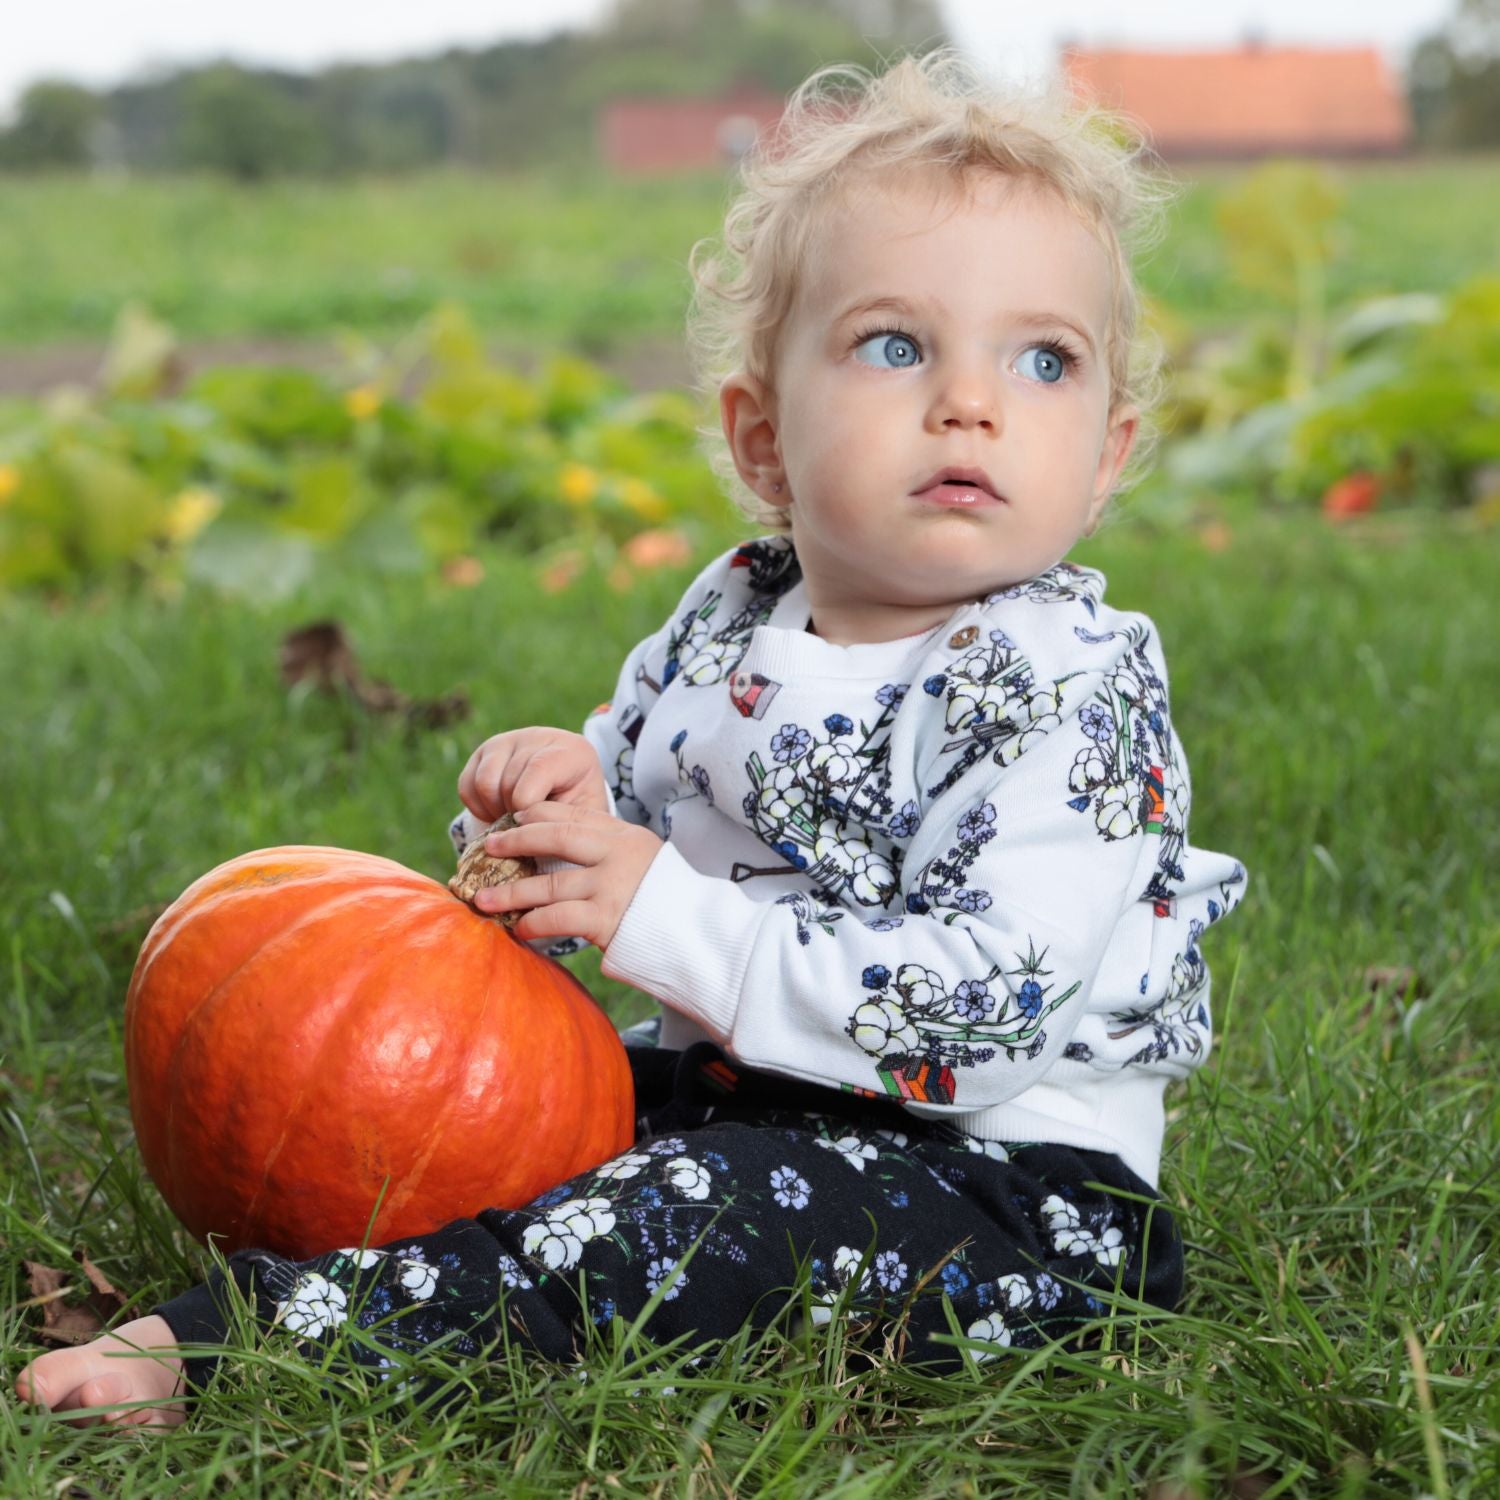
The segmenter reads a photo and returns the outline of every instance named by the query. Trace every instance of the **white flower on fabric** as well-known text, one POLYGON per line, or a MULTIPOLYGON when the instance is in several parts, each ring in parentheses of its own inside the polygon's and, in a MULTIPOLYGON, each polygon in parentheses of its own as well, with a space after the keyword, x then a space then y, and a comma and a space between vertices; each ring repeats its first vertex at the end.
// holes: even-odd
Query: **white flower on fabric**
POLYGON ((1112 840, 1124 839, 1135 833, 1139 827, 1137 803, 1124 787, 1112 787, 1102 796, 1096 814, 1096 824, 1099 831, 1105 838, 1112 840))
POLYGON ((892 1129, 881 1128, 874 1130, 874 1134, 884 1139, 897 1148, 905 1148, 909 1143, 909 1137, 905 1132, 892 1129))
POLYGON ((523 1237, 522 1247, 525 1254, 538 1259, 552 1271, 571 1269, 578 1261, 585 1243, 613 1230, 616 1220, 606 1198, 569 1199, 549 1209, 543 1222, 529 1226, 523 1237))
POLYGON ((1087 792, 1104 783, 1108 778, 1108 769, 1103 755, 1096 744, 1078 752, 1069 776, 1069 789, 1075 793, 1087 792))
POLYGON ((403 1260, 400 1278, 401 1284, 414 1301, 420 1302, 430 1299, 435 1289, 439 1272, 438 1268, 415 1260, 403 1260))
POLYGON ((780 1206, 800 1209, 805 1208, 810 1199, 810 1185, 791 1166, 782 1166, 771 1173, 770 1181, 774 1191, 775 1200, 780 1206))
POLYGON ((1011 1159, 1008 1150, 1001 1142, 984 1139, 970 1135, 965 1137, 967 1148, 971 1153, 977 1153, 998 1161, 1007 1162, 1011 1159))
POLYGON ((1117 1265, 1123 1254, 1123 1234, 1117 1227, 1112 1226, 1101 1236, 1083 1225, 1081 1216, 1076 1206, 1054 1194, 1042 1202, 1041 1210, 1048 1218, 1056 1251, 1073 1256, 1092 1255, 1100 1265, 1111 1267, 1117 1265))
MULTIPOLYGON (((679 675, 685 680, 695 685, 711 685, 722 681, 728 674, 728 664, 731 653, 743 653, 743 642, 717 641, 708 643, 701 651, 697 651, 679 675)), ((683 649, 679 659, 687 660, 687 650, 683 649)))
POLYGON ((864 1172, 864 1161, 877 1159, 878 1151, 874 1145, 850 1133, 834 1141, 820 1136, 816 1142, 818 1146, 839 1152, 853 1166, 860 1172, 864 1172))
POLYGON ((900 1005, 890 998, 860 1004, 853 1014, 851 1035, 858 1046, 871 1056, 883 1056, 889 1053, 915 1050, 919 1044, 918 1032, 908 1021, 900 1005))
POLYGON ((711 1179, 708 1168, 689 1157, 683 1156, 674 1159, 668 1163, 669 1180, 685 1198, 701 1201, 707 1197, 710 1189, 711 1179))
POLYGON ((534 1284, 517 1261, 508 1254, 502 1253, 499 1258, 499 1268, 503 1286, 508 1288, 531 1289, 534 1284))
POLYGON ((276 1318, 292 1333, 316 1338, 347 1319, 347 1298, 344 1289, 316 1272, 307 1272, 300 1275, 287 1299, 277 1304, 276 1318))
MULTIPOLYGON (((651 1261, 646 1274, 646 1284, 649 1292, 654 1293, 674 1271, 678 1263, 676 1259, 663 1258, 651 1261)), ((664 1302, 673 1300, 678 1296, 680 1289, 689 1282, 686 1274, 680 1273, 673 1276, 671 1284, 664 1297, 664 1302)))
POLYGON ((356 1269, 367 1269, 379 1262, 382 1258, 380 1252, 373 1250, 351 1247, 340 1250, 336 1253, 353 1261, 356 1269))
POLYGON ((779 824, 791 818, 809 799, 809 792, 798 780, 796 772, 790 765, 778 765, 762 784, 759 796, 759 809, 766 817, 779 824))
POLYGON ((997 723, 1006 716, 1008 696, 1004 688, 997 688, 975 683, 959 683, 953 689, 946 708, 946 727, 951 731, 963 728, 982 715, 985 722, 991 724, 997 723))
POLYGON ((1007 768, 1048 735, 1061 726, 1060 717, 1054 713, 1048 713, 1032 720, 1020 733, 1003 741, 997 749, 993 758, 996 764, 1007 768))
MULTIPOLYGON (((983 1318, 971 1324, 966 1331, 969 1337, 1007 1348, 1012 1343, 1012 1330, 1005 1320, 1005 1314, 1024 1310, 1034 1299, 1034 1291, 1024 1274, 1012 1273, 997 1279, 993 1284, 998 1307, 983 1318)), ((994 1357, 982 1351, 967 1351, 977 1364, 994 1357)))
MULTIPOLYGON (((836 1249, 833 1260, 833 1268, 835 1276, 842 1287, 849 1286, 864 1257, 864 1253, 848 1246, 841 1246, 836 1249)), ((871 1275, 870 1267, 866 1267, 858 1282, 856 1290, 863 1290, 868 1287, 871 1275)))
POLYGON ((846 875, 852 872, 856 861, 862 856, 871 853, 871 847, 865 839, 844 837, 844 830, 839 823, 832 819, 826 819, 820 825, 813 842, 813 853, 815 860, 822 862, 846 875))
POLYGON ((906 1279, 908 1272, 907 1264, 901 1260, 897 1251, 886 1251, 876 1255, 873 1268, 874 1279, 887 1291, 892 1292, 899 1291, 906 1279))
POLYGON ((899 966, 896 973, 895 986, 908 1005, 915 1007, 928 1007, 944 999, 946 994, 942 980, 939 975, 919 964, 907 963, 899 966))
POLYGON ((896 889, 895 876, 887 860, 871 850, 856 857, 849 871, 851 893, 860 904, 868 906, 883 906, 896 889))
POLYGON ((624 1180, 639 1174, 651 1161, 650 1155, 641 1153, 632 1153, 615 1158, 596 1169, 596 1176, 616 1180, 624 1180))
POLYGON ((686 1151, 686 1143, 682 1138, 675 1136, 654 1141, 647 1149, 648 1153, 652 1155, 680 1155, 686 1151))
POLYGON ((861 765, 851 745, 846 741, 835 740, 815 747, 808 758, 808 762, 813 771, 831 786, 841 786, 854 782, 861 775, 861 765))

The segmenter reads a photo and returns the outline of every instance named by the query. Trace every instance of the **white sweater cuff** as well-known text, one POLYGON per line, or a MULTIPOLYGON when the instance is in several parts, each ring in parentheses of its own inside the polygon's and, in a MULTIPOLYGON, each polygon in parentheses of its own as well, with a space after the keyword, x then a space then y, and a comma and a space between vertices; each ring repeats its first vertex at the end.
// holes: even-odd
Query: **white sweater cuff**
POLYGON ((696 1020, 720 1043, 729 1042, 751 949, 768 910, 727 881, 703 876, 671 845, 664 843, 654 858, 603 955, 602 972, 642 990, 696 1020))

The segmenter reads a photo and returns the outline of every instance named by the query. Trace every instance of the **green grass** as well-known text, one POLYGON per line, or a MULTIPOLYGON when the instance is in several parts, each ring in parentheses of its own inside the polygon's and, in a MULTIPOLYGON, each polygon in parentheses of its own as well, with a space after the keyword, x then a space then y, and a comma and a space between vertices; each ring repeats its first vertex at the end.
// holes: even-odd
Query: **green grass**
MULTIPOLYGON (((241 1330, 241 1353, 190 1426, 164 1439, 72 1430, 0 1401, 0 1489, 6 1496, 212 1494, 813 1496, 1492 1496, 1500 1491, 1500 1129, 1494 1079, 1500 1052, 1500 827, 1500 647, 1493 626, 1493 535, 1414 517, 1343 530, 1241 521, 1229 551, 1209 551, 1191 531, 1157 534, 1127 516, 1080 554, 1109 572, 1112 600, 1149 610, 1165 638, 1176 720, 1194 769, 1193 839, 1242 856, 1253 877, 1247 902, 1208 939, 1219 1034, 1209 1066, 1170 1094, 1163 1185, 1189 1241, 1189 1296, 1176 1316, 1141 1321, 1123 1304, 1095 1348, 1012 1353, 970 1376, 937 1380, 776 1329, 686 1367, 682 1351, 651 1364, 630 1341, 596 1348, 589 1380, 508 1354, 458 1373, 476 1389, 453 1411, 411 1414, 394 1394, 316 1372, 241 1330), (1367 967, 1410 965, 1424 993, 1369 992, 1367 967)), ((202 1273, 202 1253, 175 1228, 132 1151, 120 1049, 120 999, 150 912, 210 865, 251 847, 303 840, 370 849, 438 875, 448 866, 444 829, 460 764, 478 735, 525 722, 575 723, 610 688, 614 659, 671 607, 685 576, 655 577, 636 594, 538 592, 522 562, 494 556, 483 588, 323 579, 314 593, 264 611, 203 598, 108 600, 67 610, 0 602, 0 1183, 5 1385, 36 1349, 21 1260, 62 1264, 77 1243, 142 1307, 202 1273), (419 696, 465 685, 476 704, 471 723, 414 736, 336 701, 287 695, 277 680, 276 644, 284 629, 329 613, 346 622, 368 670, 419 696)), ((645 1007, 582 954, 571 963, 622 1022, 645 1007)))
MULTIPOLYGON (((292 180, 249 189, 209 178, 94 179, 69 177, 0 179, 0 346, 105 336, 124 301, 142 299, 186 336, 322 335, 340 325, 373 333, 403 331, 444 297, 462 300, 488 332, 524 348, 529 339, 604 352, 641 335, 677 336, 687 296, 686 254, 695 239, 716 233, 728 185, 718 176, 638 182, 575 174, 492 176, 447 172, 322 184, 292 180)), ((1500 223, 1491 207, 1500 188, 1500 158, 1328 166, 1347 193, 1343 249, 1328 278, 1334 305, 1373 293, 1444 289, 1500 261, 1500 223)), ((1171 214, 1165 245, 1141 267, 1145 289, 1193 326, 1222 324, 1264 307, 1259 295, 1233 282, 1213 219, 1216 199, 1243 177, 1243 167, 1184 171, 1186 193, 1171 214)))

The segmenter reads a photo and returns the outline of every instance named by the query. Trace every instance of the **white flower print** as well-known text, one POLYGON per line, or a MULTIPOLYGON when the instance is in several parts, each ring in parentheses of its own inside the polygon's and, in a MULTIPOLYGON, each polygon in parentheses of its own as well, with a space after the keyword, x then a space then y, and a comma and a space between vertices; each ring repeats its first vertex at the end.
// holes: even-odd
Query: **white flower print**
POLYGON ((810 1200, 810 1185, 791 1166, 782 1166, 771 1173, 771 1183, 773 1187, 775 1200, 780 1206, 800 1209, 805 1208, 810 1200))
MULTIPOLYGON (((1032 1302, 1035 1294, 1024 1275, 1013 1273, 996 1279, 994 1287, 998 1308, 968 1326, 967 1333, 969 1337, 1005 1347, 1012 1343, 1012 1331, 1005 1321, 1005 1314, 1022 1310, 1032 1302)), ((972 1359, 981 1363, 994 1356, 981 1351, 968 1351, 972 1359)))
POLYGON ((499 1267, 503 1286, 508 1288, 531 1289, 534 1284, 516 1260, 508 1254, 502 1253, 499 1258, 499 1267))
POLYGON ((885 1251, 876 1255, 873 1270, 874 1277, 878 1284, 886 1290, 892 1292, 899 1291, 906 1279, 908 1268, 895 1251, 885 1251))
POLYGON ((651 1161, 650 1154, 632 1153, 615 1158, 596 1169, 596 1176, 616 1180, 624 1180, 639 1174, 651 1161))
POLYGON ((818 1146, 839 1152, 856 1169, 863 1173, 865 1160, 876 1160, 879 1152, 873 1144, 861 1140, 858 1136, 850 1134, 833 1140, 820 1136, 816 1142, 818 1146))
MULTIPOLYGON (((676 1259, 663 1258, 652 1260, 646 1272, 646 1284, 649 1292, 654 1293, 675 1269, 678 1263, 676 1259)), ((679 1273, 674 1276, 671 1284, 664 1297, 664 1302, 673 1300, 678 1296, 680 1289, 689 1282, 686 1274, 679 1273)))
MULTIPOLYGON (((841 1246, 836 1249, 833 1259, 833 1273, 834 1287, 812 1299, 810 1314, 814 1327, 827 1326, 831 1320, 834 1306, 838 1300, 843 1288, 847 1287, 863 1259, 862 1253, 847 1246, 841 1246)), ((859 1280, 856 1290, 863 1290, 868 1286, 871 1271, 867 1268, 859 1280)))
POLYGON ((1108 779, 1108 769, 1103 755, 1096 744, 1078 752, 1069 776, 1069 789, 1076 793, 1088 792, 1101 785, 1108 779))
POLYGON ((569 1199, 549 1209, 543 1222, 529 1226, 523 1237, 522 1247, 525 1254, 537 1258, 552 1271, 571 1269, 577 1263, 585 1243, 612 1230, 616 1221, 606 1198, 569 1199))
POLYGON ((808 765, 818 778, 832 786, 841 786, 856 781, 862 773, 863 767, 852 745, 845 740, 835 739, 828 743, 815 746, 808 758, 808 765))
POLYGON ((347 1319, 347 1297, 343 1288, 314 1272, 306 1272, 299 1276, 288 1298, 277 1305, 276 1318, 291 1332, 315 1338, 347 1319))
POLYGON ((652 1155, 679 1155, 685 1152, 687 1143, 680 1137, 670 1137, 653 1141, 647 1148, 648 1153, 652 1155))
POLYGON ((889 998, 860 1004, 853 1013, 851 1035, 858 1046, 872 1056, 883 1056, 890 1052, 909 1052, 917 1049, 920 1044, 919 1034, 907 1018, 899 1003, 889 998))
POLYGON ((413 1300, 419 1302, 430 1299, 435 1289, 439 1273, 438 1268, 413 1259, 406 1259, 401 1262, 401 1283, 413 1300))
POLYGON ((1123 1235, 1118 1227, 1111 1226, 1101 1236, 1083 1225, 1079 1209, 1054 1193, 1042 1202, 1041 1210, 1048 1218, 1056 1250, 1071 1256, 1092 1254, 1101 1266, 1113 1267, 1119 1263, 1124 1252, 1123 1235))
POLYGON ((759 796, 760 811, 773 822, 780 824, 791 818, 809 799, 809 791, 799 783, 795 769, 786 765, 779 765, 765 778, 759 796))
MULTIPOLYGON (((731 657, 737 660, 743 655, 743 641, 731 639, 723 641, 711 641, 693 655, 689 663, 680 674, 684 681, 697 685, 714 685, 726 676, 731 657)), ((685 647, 679 659, 688 661, 688 653, 685 647)))
POLYGON ((351 1260, 357 1269, 367 1269, 379 1262, 382 1258, 379 1251, 351 1247, 340 1250, 336 1253, 351 1260))
POLYGON ((998 1161, 1007 1162, 1011 1159, 1007 1148, 1000 1142, 967 1135, 965 1139, 967 1148, 971 1153, 977 1153, 998 1161))
POLYGON ((1127 784, 1111 788, 1101 797, 1096 814, 1096 826, 1103 837, 1110 840, 1127 838, 1137 831, 1139 824, 1136 802, 1127 784))
POLYGON ((701 1201, 709 1195, 711 1178, 707 1167, 686 1156, 679 1156, 668 1163, 669 1180, 685 1198, 701 1201))
POLYGON ((892 1129, 881 1128, 874 1130, 874 1134, 884 1139, 897 1148, 905 1148, 909 1143, 909 1137, 905 1132, 892 1129))

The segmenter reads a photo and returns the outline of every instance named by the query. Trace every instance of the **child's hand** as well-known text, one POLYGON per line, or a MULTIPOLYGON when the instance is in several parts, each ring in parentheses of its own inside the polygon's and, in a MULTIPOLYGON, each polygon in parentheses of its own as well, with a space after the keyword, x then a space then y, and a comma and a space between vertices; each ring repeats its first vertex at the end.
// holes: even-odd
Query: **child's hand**
POLYGON ((560 936, 583 936, 603 951, 612 940, 621 919, 663 841, 649 830, 601 811, 546 800, 517 813, 517 827, 485 836, 486 852, 498 856, 555 856, 577 866, 484 889, 473 898, 476 908, 489 913, 518 909, 526 912, 510 931, 523 940, 560 936))
POLYGON ((129 1322, 88 1344, 51 1351, 32 1360, 17 1377, 14 1388, 20 1400, 50 1409, 54 1413, 79 1413, 71 1419, 80 1425, 175 1426, 186 1420, 181 1401, 172 1399, 183 1391, 182 1357, 163 1353, 153 1357, 133 1351, 176 1345, 177 1340, 166 1320, 155 1314, 129 1322), (128 1410, 98 1411, 93 1409, 135 1402, 152 1403, 128 1410))
POLYGON ((609 801, 602 769, 593 746, 582 735, 548 727, 536 727, 500 733, 483 742, 473 753, 459 778, 458 789, 463 804, 478 818, 491 823, 506 812, 514 812, 548 800, 608 813, 609 801))

